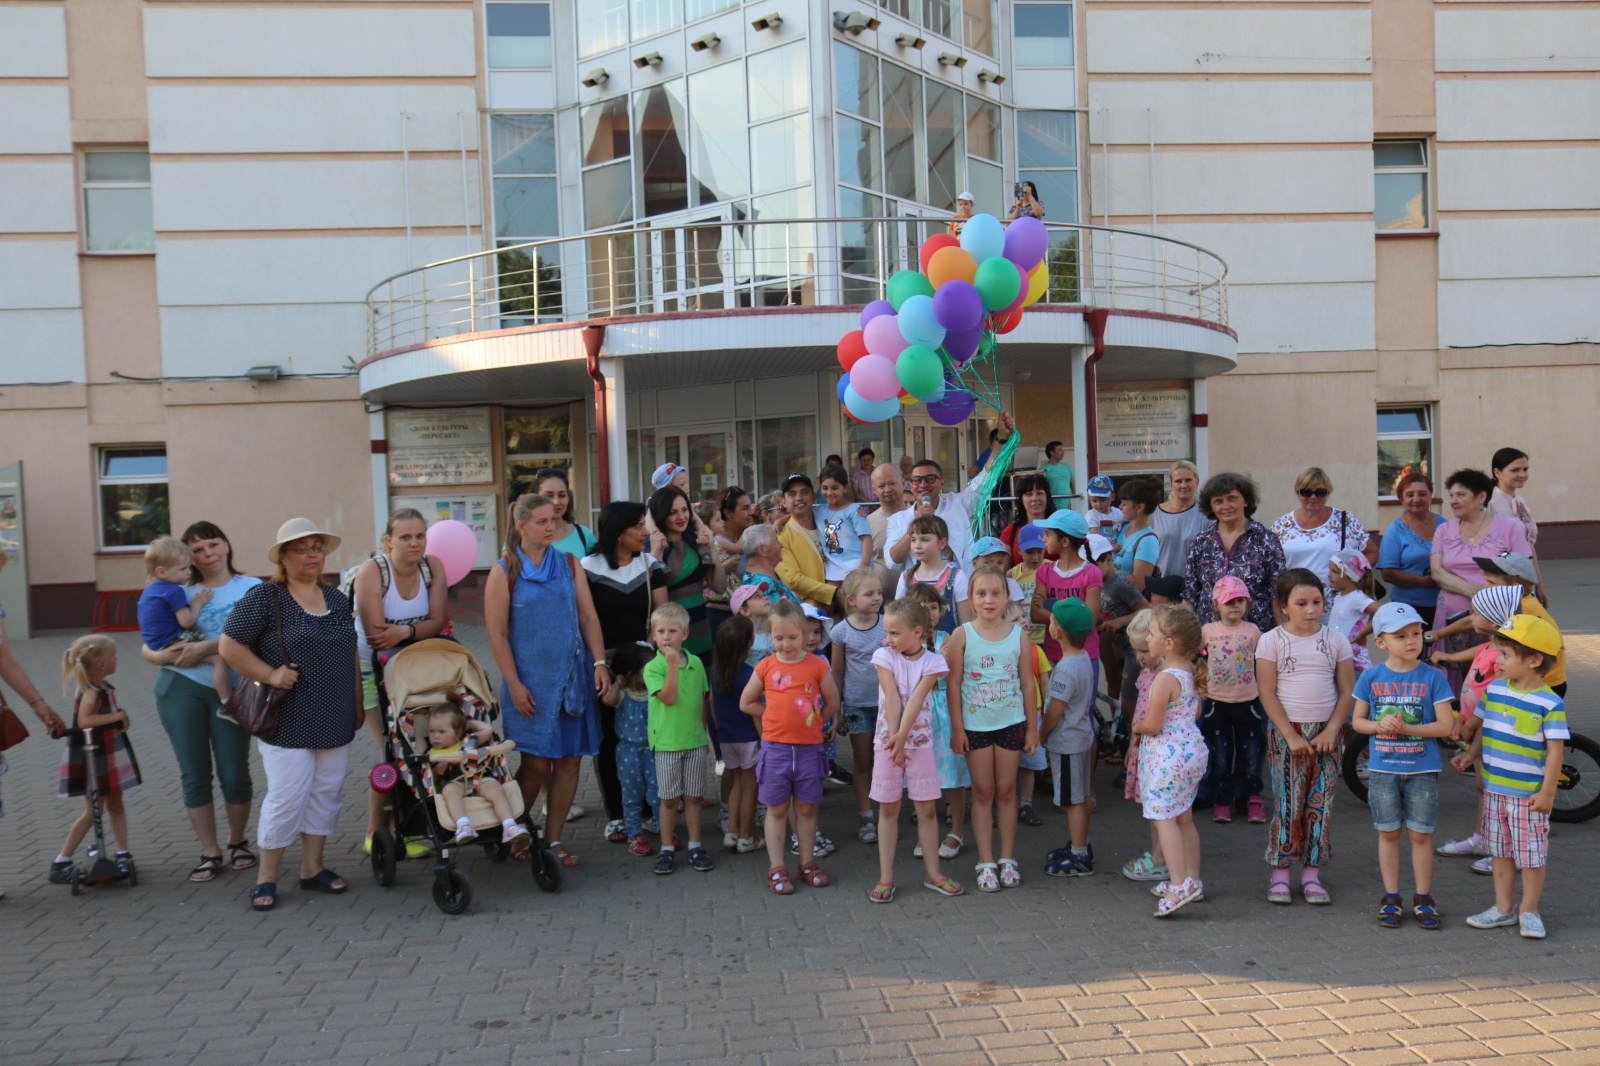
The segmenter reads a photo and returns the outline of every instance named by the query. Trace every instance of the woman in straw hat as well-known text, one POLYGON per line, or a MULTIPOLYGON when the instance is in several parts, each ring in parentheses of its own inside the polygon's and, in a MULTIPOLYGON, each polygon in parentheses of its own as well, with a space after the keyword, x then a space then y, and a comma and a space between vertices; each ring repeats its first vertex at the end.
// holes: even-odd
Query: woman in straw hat
POLYGON ((275 731, 256 740, 268 783, 257 830, 261 854, 257 883, 250 892, 252 909, 269 911, 276 903, 278 869, 284 850, 297 836, 301 839, 300 889, 337 894, 348 889, 345 880, 322 864, 324 844, 337 823, 352 738, 362 721, 356 639, 351 601, 323 579, 328 556, 342 540, 303 517, 284 522, 267 554, 275 569, 273 580, 251 590, 236 605, 224 629, 219 651, 226 663, 243 676, 283 690, 275 731), (282 647, 280 651, 275 612, 281 626, 282 647))

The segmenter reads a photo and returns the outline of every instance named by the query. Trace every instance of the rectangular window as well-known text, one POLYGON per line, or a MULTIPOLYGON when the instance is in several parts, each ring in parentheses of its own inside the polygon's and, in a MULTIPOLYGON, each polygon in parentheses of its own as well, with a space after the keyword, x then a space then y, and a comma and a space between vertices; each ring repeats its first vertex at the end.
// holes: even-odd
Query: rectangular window
POLYGON ((750 121, 755 122, 805 109, 808 105, 808 57, 806 41, 802 40, 789 45, 750 55, 748 60, 749 104, 750 121))
POLYGON ((664 31, 682 23, 682 0, 632 0, 631 22, 632 38, 637 41, 664 31))
POLYGON ((878 63, 874 57, 841 42, 834 41, 834 61, 836 106, 841 110, 855 114, 872 121, 879 120, 878 91, 878 63))
POLYGON ((100 546, 101 550, 142 549, 154 538, 171 534, 166 449, 161 445, 137 447, 101 448, 97 456, 97 478, 100 514, 100 546))
POLYGON ((809 474, 817 466, 816 443, 816 419, 814 415, 758 419, 756 425, 759 485, 764 488, 777 489, 791 472, 803 472, 809 474))
POLYGON ((926 133, 928 161, 927 170, 928 198, 926 202, 937 208, 953 211, 957 194, 962 188, 958 167, 964 152, 963 94, 957 88, 930 80, 927 87, 927 118, 926 133))
POLYGON ((1377 412, 1377 472, 1379 499, 1395 499, 1400 481, 1414 472, 1434 478, 1435 472, 1432 405, 1378 407, 1377 412))
POLYGON ((917 73, 894 64, 884 63, 882 80, 883 94, 885 173, 885 191, 894 196, 920 202, 924 200, 919 188, 923 176, 921 142, 925 139, 926 121, 923 109, 923 79, 917 73))
POLYGON ((584 225, 586 229, 596 229, 631 220, 634 216, 633 183, 630 159, 632 150, 627 96, 621 96, 579 108, 583 163, 588 167, 583 176, 584 225))
POLYGON ((688 205, 687 155, 684 142, 687 130, 685 83, 683 79, 676 79, 634 93, 634 113, 637 126, 636 137, 641 165, 643 215, 654 216, 684 210, 688 205))
POLYGON ((810 148, 808 115, 801 114, 750 128, 750 149, 752 192, 767 192, 806 182, 810 174, 810 148))
POLYGON ((496 238, 529 240, 559 235, 555 163, 554 116, 547 114, 494 114, 490 118, 494 204, 494 223, 496 238))
POLYGON ((505 468, 509 501, 533 490, 533 482, 538 471, 547 468, 569 469, 574 462, 570 434, 570 411, 565 405, 538 409, 505 409, 503 416, 504 428, 505 468))
POLYGON ((997 21, 996 0, 961 0, 964 40, 967 46, 990 56, 995 56, 994 29, 997 21))
POLYGON ((1014 62, 1017 67, 1071 67, 1075 65, 1073 42, 1073 5, 1069 3, 1017 3, 1013 9, 1014 31, 1014 62))
POLYGON ((1032 181, 1037 189, 1036 197, 1043 205, 1053 221, 1078 222, 1077 122, 1075 113, 1063 111, 1018 111, 1017 117, 1018 174, 1020 180, 1032 181))
POLYGON ((83 186, 84 247, 87 252, 152 252, 155 248, 149 151, 85 151, 82 158, 83 186))
POLYGON ((580 58, 621 47, 628 42, 628 0, 582 0, 582 16, 577 19, 579 52, 580 58))
POLYGON ((880 161, 881 155, 880 132, 877 126, 840 113, 836 120, 839 180, 873 189, 881 189, 880 161))
POLYGON ((695 191, 694 202, 698 205, 716 203, 743 196, 748 190, 748 163, 743 73, 740 62, 724 64, 690 75, 688 79, 688 100, 692 155, 691 162, 692 187, 695 191))
POLYGON ((547 69, 551 67, 550 9, 548 3, 522 3, 490 2, 485 4, 485 19, 487 39, 486 60, 489 69, 547 69))
POLYGON ((691 22, 738 5, 739 0, 685 0, 685 22, 691 22))
POLYGON ((1428 194, 1428 173, 1427 142, 1423 140, 1374 141, 1375 195, 1374 223, 1377 231, 1425 231, 1430 229, 1428 194))

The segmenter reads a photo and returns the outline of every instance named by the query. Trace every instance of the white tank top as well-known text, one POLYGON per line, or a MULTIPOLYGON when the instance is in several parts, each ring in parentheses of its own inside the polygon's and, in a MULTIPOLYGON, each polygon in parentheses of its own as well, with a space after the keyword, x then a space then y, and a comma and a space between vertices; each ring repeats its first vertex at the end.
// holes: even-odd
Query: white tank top
MULTIPOLYGON (((418 624, 429 617, 429 589, 419 570, 417 577, 418 585, 417 595, 410 598, 403 597, 399 589, 392 561, 385 556, 388 563, 391 580, 382 602, 384 618, 387 623, 398 625, 418 624)), ((362 662, 367 662, 371 658, 372 650, 367 640, 359 608, 354 606, 355 626, 358 638, 358 651, 362 662)))

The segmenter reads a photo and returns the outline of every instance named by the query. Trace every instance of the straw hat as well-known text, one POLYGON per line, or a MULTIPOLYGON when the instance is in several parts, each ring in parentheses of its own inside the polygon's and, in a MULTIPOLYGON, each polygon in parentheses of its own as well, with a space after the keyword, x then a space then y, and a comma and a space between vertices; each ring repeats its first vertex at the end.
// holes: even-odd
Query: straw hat
POLYGON ((282 547, 287 543, 310 536, 319 536, 323 539, 325 546, 330 553, 336 550, 343 540, 338 536, 320 529, 309 518, 297 517, 287 521, 280 526, 275 542, 269 548, 267 554, 269 562, 278 564, 282 547))

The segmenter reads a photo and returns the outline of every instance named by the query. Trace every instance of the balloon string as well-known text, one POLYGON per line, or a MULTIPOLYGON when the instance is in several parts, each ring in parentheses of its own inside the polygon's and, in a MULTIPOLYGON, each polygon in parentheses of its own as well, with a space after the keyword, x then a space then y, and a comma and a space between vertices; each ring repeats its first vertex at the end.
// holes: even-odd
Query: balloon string
POLYGON ((1020 430, 1013 425, 1011 433, 1001 444, 997 452, 992 454, 984 471, 980 476, 979 485, 975 496, 972 514, 972 534, 974 538, 989 535, 983 526, 993 494, 1000 480, 1009 469, 1021 438, 1020 430))

